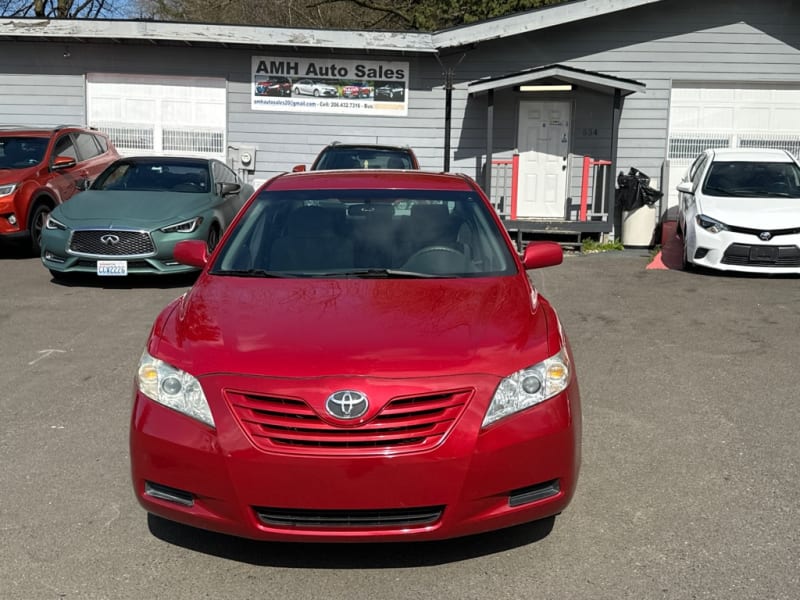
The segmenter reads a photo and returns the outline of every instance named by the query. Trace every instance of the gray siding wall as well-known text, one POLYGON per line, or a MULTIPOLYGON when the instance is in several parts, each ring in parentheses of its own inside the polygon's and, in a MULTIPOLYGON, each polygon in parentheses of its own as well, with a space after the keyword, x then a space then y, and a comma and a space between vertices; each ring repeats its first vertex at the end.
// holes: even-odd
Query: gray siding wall
MULTIPOLYGON (((624 100, 615 170, 627 171, 631 167, 639 168, 660 182, 666 154, 670 93, 673 81, 744 83, 790 83, 800 87, 800 3, 792 0, 706 0, 666 0, 661 2, 598 18, 480 45, 461 62, 457 74, 459 82, 458 115, 464 117, 463 129, 454 142, 456 167, 468 168, 476 163, 475 156, 485 155, 485 141, 478 132, 486 110, 464 110, 470 104, 485 106, 485 99, 466 97, 466 82, 483 77, 497 76, 547 64, 562 64, 581 69, 639 81, 647 86, 646 92, 630 95, 624 100)), ((591 107, 576 94, 575 98, 579 111, 574 116, 573 152, 606 158, 610 128, 610 108, 597 100, 591 107), (591 140, 580 140, 582 129, 598 127, 601 131, 591 140)), ((495 129, 495 150, 504 152, 509 142, 495 129)), ((506 91, 504 103, 513 103, 514 94, 506 91)))
MULTIPOLYGON (((309 164, 322 146, 334 140, 408 144, 418 153, 423 169, 440 170, 443 166, 445 108, 444 67, 454 68, 456 86, 452 109, 451 168, 480 178, 486 154, 486 96, 468 97, 467 82, 549 64, 560 64, 644 82, 647 91, 629 96, 624 101, 617 157, 609 157, 611 133, 611 96, 581 88, 571 95, 575 107, 571 153, 614 159, 616 172, 635 166, 659 181, 666 154, 670 91, 674 80, 737 83, 800 83, 800 3, 792 0, 706 0, 665 0, 658 3, 528 34, 482 43, 465 53, 442 58, 443 66, 434 56, 369 54, 370 59, 408 61, 410 68, 409 112, 404 118, 256 111, 251 109, 251 55, 310 57, 332 56, 329 50, 307 49, 292 55, 283 51, 98 43, 0 42, 0 110, 5 124, 85 122, 85 74, 89 72, 217 77, 228 80, 228 145, 253 145, 258 148, 256 179, 263 179, 299 164, 309 164)), ((498 158, 512 155, 516 141, 518 96, 509 90, 495 93, 493 154, 498 158)), ((364 55, 333 53, 338 58, 364 58, 364 55)))
MULTIPOLYGON (((237 49, 93 44, 71 44, 40 42, 3 42, 0 47, 0 122, 7 124, 51 124, 86 123, 85 74, 93 72, 132 75, 186 76, 224 78, 228 81, 227 106, 227 143, 232 146, 249 145, 258 148, 255 179, 264 179, 300 164, 310 164, 321 148, 332 141, 407 144, 415 150, 423 168, 441 171, 443 162, 444 95, 441 69, 434 59, 421 60, 411 56, 392 56, 368 55, 370 60, 408 61, 410 73, 409 111, 406 117, 380 117, 257 111, 251 109, 252 80, 251 59, 253 55, 272 55, 268 50, 253 51, 237 49), (68 48, 70 57, 63 57, 68 48)), ((317 58, 330 57, 329 51, 321 50, 280 56, 317 58)), ((337 59, 365 59, 363 55, 336 54, 337 59)))

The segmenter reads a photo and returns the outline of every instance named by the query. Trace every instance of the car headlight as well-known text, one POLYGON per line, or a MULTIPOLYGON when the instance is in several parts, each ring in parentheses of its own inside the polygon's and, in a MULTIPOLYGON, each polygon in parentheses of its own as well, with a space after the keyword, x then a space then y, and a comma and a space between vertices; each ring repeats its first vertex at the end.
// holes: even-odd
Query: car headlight
POLYGON ((160 231, 167 233, 192 233, 198 228, 203 221, 203 217, 197 217, 161 228, 160 231))
POLYGON ((45 224, 45 228, 49 230, 65 230, 67 229, 66 225, 65 225, 53 217, 51 212, 47 217, 45 224))
POLYGON ((570 379, 570 366, 566 351, 563 349, 555 355, 539 363, 516 372, 503 379, 496 390, 481 426, 485 427, 507 416, 511 415, 547 400, 566 389, 570 379))
POLYGON ((211 426, 216 427, 206 398, 198 380, 190 374, 151 356, 148 352, 144 350, 139 364, 137 380, 138 389, 146 396, 152 400, 211 426))
POLYGON ((14 183, 12 184, 8 184, 0 185, 0 197, 9 195, 13 193, 16 189, 18 184, 14 183))
POLYGON ((699 214, 696 217, 696 221, 699 226, 704 229, 712 233, 717 233, 728 230, 728 226, 723 223, 709 217, 705 215, 699 214))

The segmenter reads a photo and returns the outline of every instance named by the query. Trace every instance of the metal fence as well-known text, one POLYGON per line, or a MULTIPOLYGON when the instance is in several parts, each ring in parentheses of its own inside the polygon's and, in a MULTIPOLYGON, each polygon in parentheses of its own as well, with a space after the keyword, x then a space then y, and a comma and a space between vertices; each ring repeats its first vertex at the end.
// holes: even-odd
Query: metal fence
POLYGON ((225 133, 222 129, 168 128, 162 129, 154 125, 140 124, 92 123, 91 125, 108 134, 113 143, 122 154, 148 153, 194 155, 224 157, 225 153, 225 133))
POLYGON ((795 156, 800 156, 800 132, 779 132, 739 131, 735 132, 711 131, 672 131, 669 138, 668 159, 674 164, 689 164, 701 153, 706 149, 727 148, 769 148, 787 150, 795 156))

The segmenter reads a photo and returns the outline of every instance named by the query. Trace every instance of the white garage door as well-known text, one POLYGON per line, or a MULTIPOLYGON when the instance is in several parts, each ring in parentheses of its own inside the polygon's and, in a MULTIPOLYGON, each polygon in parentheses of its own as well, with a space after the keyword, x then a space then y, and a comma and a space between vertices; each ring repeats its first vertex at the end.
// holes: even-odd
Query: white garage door
POLYGON ((800 88, 780 87, 740 87, 713 86, 706 84, 674 84, 671 96, 668 157, 669 161, 669 206, 674 206, 678 202, 675 187, 681 180, 690 164, 699 153, 708 148, 743 147, 766 147, 786 149, 800 157, 800 88))
POLYGON ((225 158, 226 106, 226 83, 224 79, 138 76, 93 73, 87 76, 87 111, 89 124, 108 133, 120 152, 125 155, 144 154, 183 155, 225 158))

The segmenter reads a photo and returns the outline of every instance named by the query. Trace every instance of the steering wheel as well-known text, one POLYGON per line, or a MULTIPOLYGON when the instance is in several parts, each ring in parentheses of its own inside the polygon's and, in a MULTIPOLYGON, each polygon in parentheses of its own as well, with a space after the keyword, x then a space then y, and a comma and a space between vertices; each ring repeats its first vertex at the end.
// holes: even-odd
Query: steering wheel
POLYGON ((466 256, 459 250, 450 246, 440 245, 434 245, 425 247, 413 253, 406 261, 407 263, 420 257, 430 253, 441 252, 454 254, 463 259, 466 256))
POLYGON ((423 248, 413 253, 405 262, 403 266, 404 269, 426 273, 443 274, 468 271, 472 271, 468 263, 466 255, 459 250, 450 246, 442 245, 431 245, 423 248))

